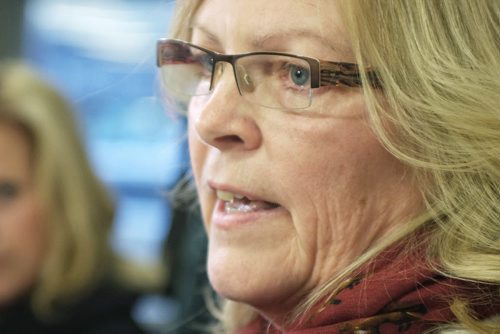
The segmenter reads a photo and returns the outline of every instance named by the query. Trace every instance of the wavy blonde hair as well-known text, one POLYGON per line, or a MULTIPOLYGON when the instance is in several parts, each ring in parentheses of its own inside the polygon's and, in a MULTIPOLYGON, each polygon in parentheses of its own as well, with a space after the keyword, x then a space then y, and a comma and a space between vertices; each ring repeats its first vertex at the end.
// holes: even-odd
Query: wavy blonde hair
MULTIPOLYGON (((409 245, 421 244, 421 240, 411 240, 418 228, 428 225, 428 258, 438 259, 439 267, 435 269, 446 275, 462 280, 481 282, 493 285, 500 299, 500 62, 500 1, 490 0, 395 1, 379 0, 343 0, 340 5, 351 38, 352 48, 362 69, 371 66, 377 69, 383 88, 379 91, 366 84, 363 88, 373 129, 389 152, 413 169, 427 205, 427 210, 388 238, 380 242, 329 283, 312 291, 303 304, 298 306, 294 318, 307 311, 324 296, 330 293, 341 280, 372 258, 383 249, 402 238, 410 239, 409 245)), ((499 321, 477 321, 470 307, 474 302, 492 298, 478 291, 476 296, 468 298, 456 296, 451 306, 461 326, 482 333, 493 333, 500 330, 499 321)), ((232 332, 255 317, 255 311, 248 306, 226 301, 220 316, 223 325, 218 330, 232 332)), ((175 38, 190 40, 189 23, 202 1, 198 0, 179 0, 172 33, 175 38)))
MULTIPOLYGON (((492 298, 500 298, 500 49, 500 2, 493 0, 404 1, 396 2, 356 0, 343 3, 358 63, 376 67, 384 86, 384 103, 367 84, 364 88, 374 129, 383 143, 392 154, 412 167, 419 179, 429 211, 434 219, 434 227, 428 250, 429 257, 438 259, 439 269, 445 275, 459 279, 494 284, 497 295, 492 298)), ((482 323, 475 320, 469 308, 474 302, 492 297, 479 294, 468 300, 456 297, 452 305, 452 310, 466 327, 484 333, 493 333, 500 330, 500 323, 482 323)))
POLYGON ((108 238, 114 214, 114 205, 106 190, 94 174, 87 160, 70 106, 49 84, 44 81, 31 69, 19 63, 8 62, 0 65, 0 121, 9 122, 22 128, 28 135, 32 144, 33 169, 35 180, 35 188, 40 199, 49 228, 48 250, 42 266, 42 270, 32 295, 32 304, 36 313, 42 317, 51 315, 57 306, 69 302, 87 292, 104 276, 111 260, 111 252, 108 247, 108 238))

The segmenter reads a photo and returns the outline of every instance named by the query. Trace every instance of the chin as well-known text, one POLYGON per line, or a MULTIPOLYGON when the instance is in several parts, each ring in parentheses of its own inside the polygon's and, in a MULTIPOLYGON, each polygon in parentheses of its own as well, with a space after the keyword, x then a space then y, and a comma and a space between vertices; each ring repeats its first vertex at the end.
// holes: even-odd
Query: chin
POLYGON ((254 265, 246 264, 255 260, 247 257, 243 258, 236 254, 226 253, 224 257, 222 254, 209 254, 208 267, 208 274, 211 285, 218 294, 229 300, 246 304, 260 310, 271 309, 278 305, 282 305, 288 302, 301 288, 300 280, 292 275, 282 267, 268 263, 260 256, 260 265, 254 265))

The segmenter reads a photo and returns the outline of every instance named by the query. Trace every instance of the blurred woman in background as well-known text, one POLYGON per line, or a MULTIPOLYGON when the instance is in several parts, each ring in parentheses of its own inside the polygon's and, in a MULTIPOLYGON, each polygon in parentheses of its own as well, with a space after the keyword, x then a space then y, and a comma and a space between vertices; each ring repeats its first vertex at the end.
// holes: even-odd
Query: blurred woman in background
POLYGON ((117 277, 118 261, 109 248, 109 236, 114 214, 114 205, 105 188, 92 172, 79 137, 72 111, 64 99, 35 73, 27 67, 17 63, 2 63, 0 70, 0 334, 15 333, 142 333, 131 317, 131 310, 137 295, 126 290, 122 280, 117 277))

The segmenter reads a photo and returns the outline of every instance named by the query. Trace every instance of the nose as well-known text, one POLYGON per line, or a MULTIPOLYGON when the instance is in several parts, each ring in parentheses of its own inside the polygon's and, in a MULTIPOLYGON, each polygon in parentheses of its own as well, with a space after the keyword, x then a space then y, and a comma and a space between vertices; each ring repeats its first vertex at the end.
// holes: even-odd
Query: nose
MULTIPOLYGON (((214 72, 220 74, 214 80, 213 92, 208 96, 204 97, 193 97, 189 107, 190 119, 193 124, 196 131, 203 142, 222 151, 233 150, 255 150, 262 144, 262 135, 256 119, 253 106, 244 101, 239 93, 233 72, 228 69, 218 69, 216 68, 214 72)), ((219 63, 218 66, 232 66, 227 63, 219 63)))

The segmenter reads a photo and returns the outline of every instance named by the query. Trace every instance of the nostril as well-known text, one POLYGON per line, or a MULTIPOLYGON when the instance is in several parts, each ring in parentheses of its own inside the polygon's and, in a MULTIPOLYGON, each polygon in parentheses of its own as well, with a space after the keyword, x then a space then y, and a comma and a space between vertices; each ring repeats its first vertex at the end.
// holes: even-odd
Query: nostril
POLYGON ((214 139, 217 144, 223 144, 227 145, 234 144, 240 144, 245 142, 239 136, 235 135, 225 135, 227 136, 222 136, 214 139))

